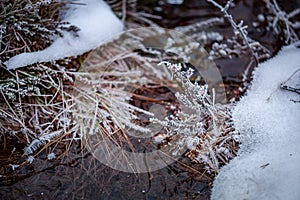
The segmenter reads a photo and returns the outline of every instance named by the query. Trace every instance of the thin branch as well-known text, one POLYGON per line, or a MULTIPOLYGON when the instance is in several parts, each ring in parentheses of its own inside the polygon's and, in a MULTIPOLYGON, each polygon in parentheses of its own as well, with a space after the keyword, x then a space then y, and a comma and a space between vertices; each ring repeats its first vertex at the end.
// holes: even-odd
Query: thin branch
POLYGON ((206 0, 211 3, 215 6, 219 8, 222 13, 223 13, 225 18, 227 18, 233 28, 235 32, 239 33, 244 42, 247 46, 251 52, 251 53, 255 60, 258 65, 259 62, 258 57, 254 50, 253 49, 250 43, 251 39, 248 36, 248 34, 246 30, 247 26, 243 26, 243 21, 242 21, 238 24, 234 21, 233 16, 228 13, 228 9, 229 9, 233 1, 234 0, 229 0, 224 7, 222 6, 218 3, 213 0, 206 0))

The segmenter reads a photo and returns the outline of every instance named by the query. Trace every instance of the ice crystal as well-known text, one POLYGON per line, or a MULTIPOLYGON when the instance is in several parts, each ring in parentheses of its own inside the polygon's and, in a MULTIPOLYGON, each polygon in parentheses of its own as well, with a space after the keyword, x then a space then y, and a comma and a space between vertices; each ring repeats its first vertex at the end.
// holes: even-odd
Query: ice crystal
POLYGON ((47 157, 48 160, 51 160, 56 158, 56 154, 52 152, 53 153, 48 154, 47 157))

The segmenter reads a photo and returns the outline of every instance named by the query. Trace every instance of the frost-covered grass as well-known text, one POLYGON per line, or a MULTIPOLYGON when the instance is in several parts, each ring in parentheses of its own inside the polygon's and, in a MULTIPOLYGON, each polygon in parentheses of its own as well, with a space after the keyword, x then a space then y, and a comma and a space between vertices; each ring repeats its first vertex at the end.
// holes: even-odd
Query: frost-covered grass
MULTIPOLYGON (((52 65, 40 64, 6 74, 5 79, 0 81, 0 112, 0 129, 3 134, 8 134, 4 137, 16 137, 25 146, 24 151, 24 155, 32 155, 42 148, 52 146, 49 144, 58 143, 67 137, 74 138, 75 136, 74 131, 76 126, 72 120, 71 109, 74 105, 68 92, 74 80, 73 76, 65 72, 62 65, 54 62, 52 65)), ((68 70, 73 70, 69 68, 68 70)))

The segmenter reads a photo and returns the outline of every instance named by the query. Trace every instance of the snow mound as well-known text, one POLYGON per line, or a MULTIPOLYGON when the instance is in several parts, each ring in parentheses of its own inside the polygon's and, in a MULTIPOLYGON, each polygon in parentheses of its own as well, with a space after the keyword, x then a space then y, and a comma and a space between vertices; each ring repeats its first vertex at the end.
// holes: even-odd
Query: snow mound
POLYGON ((240 199, 255 200, 259 199, 268 200, 281 199, 296 200, 300 199, 300 120, 300 96, 295 92, 288 91, 280 88, 281 84, 286 82, 300 67, 300 49, 292 45, 282 48, 277 56, 260 65, 255 71, 252 87, 248 93, 236 106, 233 111, 233 118, 236 128, 240 130, 242 143, 239 155, 235 158, 226 166, 222 168, 214 183, 211 199, 220 200, 229 200, 240 199))
POLYGON ((46 62, 72 56, 77 56, 97 47, 102 44, 112 39, 115 35, 123 30, 123 24, 114 14, 106 3, 102 0, 78 0, 75 4, 71 4, 64 16, 62 21, 67 21, 81 29, 78 32, 78 37, 75 37, 72 33, 64 32, 64 36, 56 38, 54 42, 47 48, 41 51, 29 53, 24 53, 14 56, 5 63, 8 69, 14 69, 39 62, 46 62))

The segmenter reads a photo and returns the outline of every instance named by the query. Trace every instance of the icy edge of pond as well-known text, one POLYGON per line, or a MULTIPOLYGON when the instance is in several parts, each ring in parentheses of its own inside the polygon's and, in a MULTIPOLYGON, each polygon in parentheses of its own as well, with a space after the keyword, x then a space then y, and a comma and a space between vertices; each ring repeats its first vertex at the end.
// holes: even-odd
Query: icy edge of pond
POLYGON ((102 0, 81 0, 75 2, 79 4, 72 4, 65 14, 63 21, 67 21, 81 29, 78 32, 78 37, 73 36, 70 32, 65 32, 63 37, 59 37, 47 48, 41 51, 29 53, 24 53, 14 56, 5 63, 8 69, 14 69, 39 62, 46 62, 72 56, 77 56, 97 47, 102 44, 112 39, 115 35, 123 30, 123 24, 114 14, 106 3, 102 0))
POLYGON ((300 49, 290 45, 282 49, 277 56, 259 65, 255 71, 252 86, 248 93, 236 106, 233 111, 233 118, 236 128, 240 130, 242 144, 238 156, 231 161, 227 166, 223 167, 214 182, 211 199, 216 200, 229 199, 245 199, 249 200, 260 199, 284 199, 295 200, 300 198, 300 148, 299 144, 300 138, 300 127, 299 123, 300 115, 300 102, 296 103, 291 100, 300 101, 300 95, 296 93, 280 89, 280 84, 286 81, 296 70, 300 68, 300 49))

